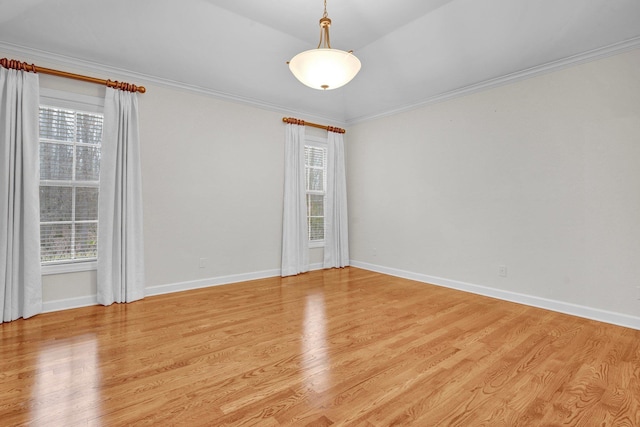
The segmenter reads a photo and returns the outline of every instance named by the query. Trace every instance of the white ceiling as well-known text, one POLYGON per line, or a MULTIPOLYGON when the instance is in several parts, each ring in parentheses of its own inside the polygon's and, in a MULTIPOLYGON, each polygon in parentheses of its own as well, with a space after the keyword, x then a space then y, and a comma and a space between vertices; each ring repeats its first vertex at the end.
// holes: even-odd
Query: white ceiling
POLYGON ((273 108, 348 123, 398 110, 504 78, 640 45, 640 0, 327 0, 328 15, 332 19, 331 36, 332 47, 354 52, 362 62, 361 73, 344 88, 323 92, 304 87, 290 73, 285 62, 297 53, 317 46, 319 35, 318 21, 323 11, 323 0, 32 0, 0 0, 0 47, 75 59, 131 73, 273 108))

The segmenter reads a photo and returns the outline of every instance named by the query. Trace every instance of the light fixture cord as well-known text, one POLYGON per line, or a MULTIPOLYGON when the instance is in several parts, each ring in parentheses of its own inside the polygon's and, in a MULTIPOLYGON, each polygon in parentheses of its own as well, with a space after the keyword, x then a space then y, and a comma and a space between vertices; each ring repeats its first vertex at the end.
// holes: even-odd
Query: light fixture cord
POLYGON ((323 18, 329 17, 328 16, 327 10, 326 6, 327 2, 328 1, 324 0, 324 9, 323 18))

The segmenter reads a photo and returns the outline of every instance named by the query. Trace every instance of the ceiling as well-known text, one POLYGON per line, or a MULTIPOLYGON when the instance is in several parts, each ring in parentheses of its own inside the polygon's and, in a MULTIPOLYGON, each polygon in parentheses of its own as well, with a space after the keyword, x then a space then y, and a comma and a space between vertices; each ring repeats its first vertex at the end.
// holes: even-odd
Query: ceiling
POLYGON ((154 81, 185 87, 278 110, 294 112, 346 124, 411 107, 452 94, 555 66, 640 46, 640 0, 327 0, 327 12, 333 23, 331 29, 331 47, 353 51, 362 63, 362 70, 348 86, 324 92, 303 86, 289 72, 286 62, 299 52, 316 47, 319 39, 318 21, 323 11, 323 0, 101 0, 0 0, 0 48, 10 49, 117 70, 154 81))

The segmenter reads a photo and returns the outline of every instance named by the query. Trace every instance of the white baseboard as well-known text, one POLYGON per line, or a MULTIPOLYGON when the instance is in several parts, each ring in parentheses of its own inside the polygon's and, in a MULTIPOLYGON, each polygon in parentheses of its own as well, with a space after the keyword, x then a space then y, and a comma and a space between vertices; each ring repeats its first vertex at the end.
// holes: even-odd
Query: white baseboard
MULTIPOLYGON (((216 286, 254 280, 272 277, 280 276, 280 269, 274 269, 261 271, 224 276, 169 284, 151 286, 145 289, 145 296, 152 296, 216 286)), ((43 302, 43 313, 58 311, 83 307, 97 305, 97 294, 87 296, 43 302)), ((310 271, 323 269, 322 263, 310 264, 310 271)))
POLYGON ((94 295, 50 301, 43 302, 43 308, 42 312, 45 313, 77 308, 95 305, 97 305, 97 297, 94 293, 94 295))
MULTIPOLYGON (((148 287, 145 290, 145 296, 151 296, 197 289, 236 283, 273 277, 280 276, 282 270, 278 269, 273 269, 256 272, 245 273, 191 281, 148 287)), ((310 270, 317 270, 322 269, 322 263, 310 264, 310 270)))
MULTIPOLYGON (((585 318, 640 330, 640 317, 583 306, 555 300, 462 282, 363 262, 351 260, 350 264, 355 267, 380 273, 481 295, 585 318)), ((148 287, 145 291, 145 296, 152 296, 241 282, 279 276, 280 269, 268 270, 217 277, 148 287)), ((97 305, 97 295, 91 295, 80 297, 43 302, 43 313, 51 312, 97 305)), ((322 270, 322 263, 310 264, 310 270, 322 270)))
POLYGON ((589 319, 640 330, 640 317, 588 307, 550 299, 473 284, 392 268, 351 260, 352 266, 392 276, 404 278, 430 284, 449 288, 522 304, 589 319))
POLYGON ((145 296, 152 296, 184 291, 204 288, 260 279, 277 276, 281 275, 279 269, 268 270, 256 272, 238 274, 197 280, 161 285, 152 286, 145 289, 145 296))

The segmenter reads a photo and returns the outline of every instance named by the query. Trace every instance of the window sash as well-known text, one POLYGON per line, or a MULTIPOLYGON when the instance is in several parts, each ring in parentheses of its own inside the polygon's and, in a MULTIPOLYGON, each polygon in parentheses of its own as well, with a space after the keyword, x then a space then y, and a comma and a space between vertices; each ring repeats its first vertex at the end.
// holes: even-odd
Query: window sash
POLYGON ((47 162, 56 160, 41 157, 41 169, 47 170, 45 179, 40 179, 41 197, 47 197, 41 190, 47 188, 70 188, 70 196, 59 193, 66 199, 52 199, 50 205, 54 205, 51 213, 55 216, 55 205, 66 201, 70 211, 61 212, 57 217, 65 219, 47 219, 41 205, 41 263, 43 267, 67 264, 89 263, 93 267, 97 259, 97 227, 98 221, 97 198, 98 191, 83 191, 99 188, 99 168, 103 115, 95 111, 87 111, 67 105, 59 106, 40 103, 40 123, 44 125, 44 134, 40 139, 41 156, 49 154, 41 150, 49 147, 58 149, 65 146, 71 149, 60 154, 63 159, 66 154, 71 163, 65 168, 57 168, 58 173, 46 169, 47 162), (80 138, 91 142, 80 142, 80 138))
POLYGON ((325 141, 310 141, 308 138, 305 144, 305 182, 307 213, 307 228, 310 247, 320 247, 324 245, 325 227, 324 205, 326 200, 327 168, 327 147, 325 141), (322 216, 318 212, 312 213, 312 197, 315 196, 316 204, 319 196, 322 200, 322 216), (311 177, 316 178, 321 175, 321 181, 310 182, 311 177), (317 164, 320 160, 322 165, 317 164), (320 158, 317 152, 321 153, 320 158))

